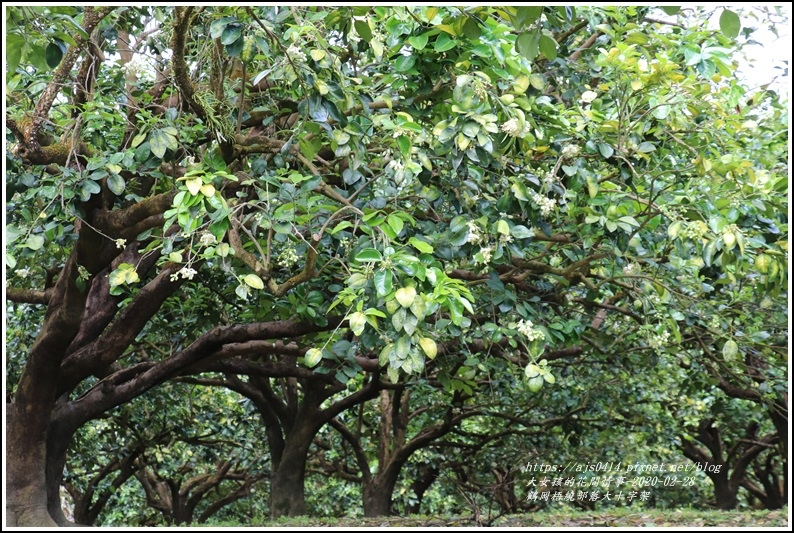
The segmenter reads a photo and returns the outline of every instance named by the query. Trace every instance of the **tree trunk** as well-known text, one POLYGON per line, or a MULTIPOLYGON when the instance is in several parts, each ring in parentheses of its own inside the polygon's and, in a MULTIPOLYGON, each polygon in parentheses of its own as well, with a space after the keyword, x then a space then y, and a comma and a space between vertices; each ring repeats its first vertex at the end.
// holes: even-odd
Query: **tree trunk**
POLYGON ((6 527, 54 527, 58 525, 49 512, 46 473, 47 450, 46 445, 46 431, 38 431, 35 423, 32 428, 26 421, 31 418, 39 418, 44 414, 32 412, 44 408, 40 405, 29 406, 22 413, 20 405, 12 403, 7 406, 6 414, 7 442, 6 471, 6 527))
POLYGON ((309 448, 316 432, 306 424, 296 421, 300 426, 295 428, 287 437, 281 459, 277 465, 273 465, 274 470, 271 477, 270 498, 270 514, 271 518, 283 516, 300 516, 306 514, 304 487, 306 462, 309 448))
POLYGON ((715 503, 715 508, 722 510, 729 510, 734 509, 737 505, 737 498, 738 486, 733 487, 727 474, 727 465, 723 465, 722 471, 718 474, 713 474, 709 475, 714 485, 715 503))
POLYGON ((396 483, 396 477, 391 483, 385 479, 376 477, 369 483, 365 483, 363 487, 363 504, 365 517, 372 517, 389 516, 391 512, 393 488, 396 483))

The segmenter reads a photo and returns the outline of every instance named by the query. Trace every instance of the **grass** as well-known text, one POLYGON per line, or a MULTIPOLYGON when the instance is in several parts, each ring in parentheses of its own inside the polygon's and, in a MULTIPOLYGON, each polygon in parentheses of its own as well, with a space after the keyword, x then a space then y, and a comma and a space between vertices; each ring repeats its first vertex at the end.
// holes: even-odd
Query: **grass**
POLYGON ((641 527, 731 527, 774 528, 789 529, 788 508, 775 511, 705 511, 685 509, 675 510, 637 510, 629 508, 619 508, 602 511, 591 512, 579 511, 543 511, 529 514, 501 516, 489 522, 485 516, 479 523, 473 516, 445 517, 421 516, 366 518, 321 518, 307 517, 281 518, 256 524, 245 524, 250 526, 279 528, 290 527, 302 528, 313 527, 467 527, 489 526, 502 527, 641 527))

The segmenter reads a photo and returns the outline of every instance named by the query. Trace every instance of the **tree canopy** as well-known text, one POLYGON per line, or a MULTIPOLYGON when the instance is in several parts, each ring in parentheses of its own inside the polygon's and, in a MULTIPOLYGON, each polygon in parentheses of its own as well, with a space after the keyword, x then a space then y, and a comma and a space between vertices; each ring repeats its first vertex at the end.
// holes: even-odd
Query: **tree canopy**
POLYGON ((355 485, 362 512, 372 517, 460 499, 479 510, 487 497, 506 513, 538 507, 525 500, 525 461, 707 462, 723 465, 721 472, 700 472, 714 487, 658 496, 674 504, 701 497, 724 509, 755 500, 772 509, 786 504, 788 420, 788 103, 768 87, 750 88, 735 75, 735 52, 774 11, 744 15, 719 7, 719 29, 707 29, 708 12, 650 7, 231 7, 16 7, 6 7, 6 377, 8 525, 65 525, 60 486, 71 494, 78 523, 134 519, 105 513, 110 501, 150 505, 147 523, 204 521, 261 490, 269 503, 255 512, 273 518, 342 505, 355 485), (334 497, 312 489, 325 478, 334 497))

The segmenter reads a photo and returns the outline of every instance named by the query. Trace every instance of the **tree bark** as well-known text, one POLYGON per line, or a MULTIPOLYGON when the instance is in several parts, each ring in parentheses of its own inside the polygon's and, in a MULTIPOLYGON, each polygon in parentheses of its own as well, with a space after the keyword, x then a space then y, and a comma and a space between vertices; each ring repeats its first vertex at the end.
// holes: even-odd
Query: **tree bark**
POLYGON ((273 465, 270 490, 270 511, 271 517, 292 516, 300 516, 306 514, 305 495, 304 488, 306 461, 310 445, 316 433, 314 421, 295 420, 295 425, 285 441, 285 445, 279 463, 273 465))
POLYGON ((6 486, 7 493, 6 508, 6 527, 54 527, 58 525, 50 514, 48 507, 48 495, 45 472, 46 456, 46 431, 42 432, 39 428, 31 428, 26 422, 29 416, 39 418, 46 415, 41 411, 48 411, 46 405, 28 406, 23 410, 15 402, 7 406, 7 441, 6 486))
POLYGON ((368 483, 364 483, 363 490, 363 497, 364 517, 370 517, 389 516, 391 513, 393 491, 397 480, 396 476, 388 478, 384 476, 376 476, 368 483))

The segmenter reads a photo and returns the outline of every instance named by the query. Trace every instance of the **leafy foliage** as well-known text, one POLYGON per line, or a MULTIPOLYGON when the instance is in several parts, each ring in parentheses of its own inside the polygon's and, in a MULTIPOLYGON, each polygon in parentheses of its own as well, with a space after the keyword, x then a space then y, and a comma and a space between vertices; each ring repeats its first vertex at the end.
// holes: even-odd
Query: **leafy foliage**
MULTIPOLYGON (((404 476, 386 476, 402 510, 424 504, 518 509, 520 471, 493 463, 521 464, 534 452, 548 461, 673 461, 704 421, 757 423, 770 437, 753 472, 785 470, 787 303, 788 220, 787 103, 771 90, 746 88, 734 75, 736 45, 753 32, 737 11, 718 7, 720 32, 706 29, 710 13, 679 8, 555 6, 332 7, 224 6, 79 8, 48 6, 8 8, 7 185, 6 265, 9 282, 9 393, 15 409, 39 409, 40 434, 63 431, 108 463, 146 429, 140 406, 153 401, 163 427, 180 427, 184 438, 138 452, 136 475, 149 501, 156 483, 179 485, 219 467, 187 444, 206 423, 246 453, 239 470, 254 469, 253 453, 270 453, 270 516, 305 512, 303 470, 309 455, 316 474, 345 480, 328 482, 335 503, 314 495, 308 508, 336 514, 356 494, 366 495, 392 461, 404 476), (249 429, 223 427, 241 413, 232 394, 201 386, 226 387, 252 402, 265 427, 267 452, 252 444, 249 429), (183 402, 196 393, 207 403, 206 421, 183 402), (445 478, 426 466, 435 460, 450 472, 445 478), (49 312, 28 311, 26 304, 45 304, 49 312)), ((94 490, 84 459, 76 454, 64 474, 77 495, 94 490)), ((701 485, 687 492, 659 494, 659 506, 704 498, 701 485)), ((121 499, 141 498, 127 483, 121 499)), ((724 438, 738 442, 742 432, 731 427, 724 438)), ((128 520, 109 511, 108 524, 128 520)))

